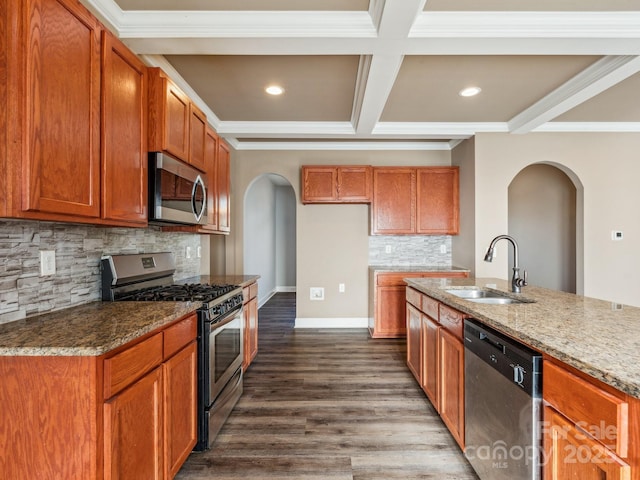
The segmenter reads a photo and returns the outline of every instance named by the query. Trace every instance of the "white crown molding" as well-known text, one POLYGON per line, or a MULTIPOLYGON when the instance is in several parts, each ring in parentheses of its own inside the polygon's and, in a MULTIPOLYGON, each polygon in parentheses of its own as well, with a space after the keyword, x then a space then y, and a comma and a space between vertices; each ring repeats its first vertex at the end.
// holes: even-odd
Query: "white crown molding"
POLYGON ((204 37, 231 38, 237 37, 250 38, 332 37, 374 38, 377 34, 376 29, 368 12, 298 11, 294 12, 288 11, 125 11, 120 26, 120 34, 127 39, 140 37, 149 38, 200 38, 204 37))
POLYGON ((511 37, 522 38, 640 38, 640 12, 494 12, 457 12, 423 12, 417 17, 409 36, 413 38, 445 38, 449 37, 464 38, 507 38, 511 37))
POLYGON ((640 122, 549 122, 533 130, 534 133, 548 132, 557 133, 640 133, 640 122))
POLYGON ((463 139, 471 137, 476 133, 505 133, 509 132, 507 122, 397 122, 379 122, 372 131, 373 136, 391 136, 395 137, 410 136, 420 136, 423 138, 444 138, 463 139))
POLYGON ((359 140, 349 141, 324 142, 310 141, 294 141, 272 142, 250 141, 242 141, 235 139, 235 141, 230 143, 235 150, 263 150, 276 151, 280 150, 289 151, 447 151, 451 149, 450 142, 430 142, 408 141, 404 142, 359 140))
POLYGON ((240 138, 245 137, 260 136, 266 138, 294 138, 312 135, 318 138, 329 138, 352 137, 356 134, 351 122, 287 122, 289 121, 257 122, 220 121, 217 128, 218 134, 232 136, 240 138))
POLYGON ((640 71, 640 56, 608 56, 599 60, 544 97, 533 105, 514 117, 508 122, 510 131, 514 133, 526 133, 538 127, 575 107, 640 71))

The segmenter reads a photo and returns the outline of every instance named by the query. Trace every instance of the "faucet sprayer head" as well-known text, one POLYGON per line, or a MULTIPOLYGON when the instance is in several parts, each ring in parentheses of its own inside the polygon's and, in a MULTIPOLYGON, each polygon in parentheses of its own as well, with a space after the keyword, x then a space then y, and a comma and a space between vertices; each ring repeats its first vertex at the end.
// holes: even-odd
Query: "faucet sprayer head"
POLYGON ((494 249, 493 247, 489 247, 484 258, 484 261, 488 262, 492 262, 494 254, 494 249))

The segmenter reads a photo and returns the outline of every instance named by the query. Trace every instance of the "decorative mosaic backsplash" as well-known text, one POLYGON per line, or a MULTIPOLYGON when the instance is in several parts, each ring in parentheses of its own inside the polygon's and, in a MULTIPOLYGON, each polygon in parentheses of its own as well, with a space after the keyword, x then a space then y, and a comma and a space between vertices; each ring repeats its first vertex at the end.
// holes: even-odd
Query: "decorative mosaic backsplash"
POLYGON ((200 274, 200 259, 194 255, 200 245, 200 235, 162 232, 156 226, 144 229, 124 228, 106 228, 58 223, 21 221, 0 221, 0 324, 41 313, 99 300, 101 296, 99 260, 103 254, 121 254, 169 251, 174 253, 176 260, 176 279, 200 274), (56 275, 40 277, 40 250, 55 250, 56 264, 56 275), (185 257, 187 245, 194 254, 190 260, 185 257))
POLYGON ((451 266, 452 259, 451 252, 451 237, 447 235, 439 236, 369 236, 369 265, 376 266, 412 266, 417 265, 440 266, 451 266), (443 252, 443 245, 447 252, 443 252))

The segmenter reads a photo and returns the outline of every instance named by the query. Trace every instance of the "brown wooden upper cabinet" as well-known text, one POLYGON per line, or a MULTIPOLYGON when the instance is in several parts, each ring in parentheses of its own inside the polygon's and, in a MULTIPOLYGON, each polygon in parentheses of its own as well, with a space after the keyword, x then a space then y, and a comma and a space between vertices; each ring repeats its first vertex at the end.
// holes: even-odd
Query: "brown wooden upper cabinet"
POLYGON ((206 131, 206 116, 194 105, 186 94, 178 87, 170 79, 159 67, 149 68, 149 150, 154 151, 163 151, 206 172, 206 165, 204 156, 206 131))
POLYGON ((371 213, 371 235, 415 235, 438 234, 456 235, 459 231, 459 171, 457 167, 373 167, 373 195, 371 213))
POLYGON ((35 0, 28 2, 8 2, 0 12, 0 23, 12 34, 0 35, 0 50, 5 54, 2 63, 7 82, 0 90, 0 103, 4 112, 0 121, 0 167, 4 173, 0 187, 0 215, 8 217, 111 225, 146 226, 146 218, 146 175, 146 69, 125 46, 112 37, 95 17, 76 0, 35 0), (126 179, 126 186, 113 180, 117 170, 119 178, 126 179), (6 112, 22 120, 10 122, 6 112), (121 87, 124 80, 128 88, 121 87))
POLYGON ((302 203, 371 203, 372 170, 371 166, 302 166, 302 203))

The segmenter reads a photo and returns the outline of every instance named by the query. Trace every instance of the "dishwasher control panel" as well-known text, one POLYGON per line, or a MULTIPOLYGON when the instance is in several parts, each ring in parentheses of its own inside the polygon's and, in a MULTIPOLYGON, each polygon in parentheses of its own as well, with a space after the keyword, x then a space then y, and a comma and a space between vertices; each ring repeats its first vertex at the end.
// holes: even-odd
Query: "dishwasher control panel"
POLYGON ((474 354, 531 396, 538 398, 541 394, 541 380, 542 358, 541 354, 504 335, 474 319, 466 319, 464 327, 464 336, 466 353, 474 354))

